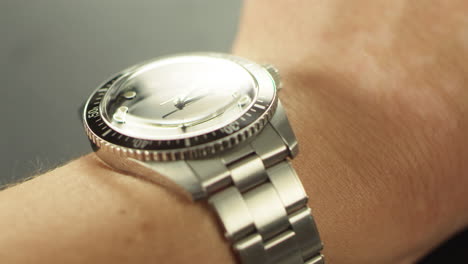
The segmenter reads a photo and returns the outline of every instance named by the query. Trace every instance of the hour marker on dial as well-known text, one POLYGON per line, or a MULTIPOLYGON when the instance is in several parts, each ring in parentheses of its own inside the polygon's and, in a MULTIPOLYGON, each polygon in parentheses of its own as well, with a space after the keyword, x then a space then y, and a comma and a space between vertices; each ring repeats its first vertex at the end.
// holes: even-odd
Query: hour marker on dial
POLYGON ((135 98, 136 96, 136 92, 134 91, 128 91, 126 92, 122 95, 125 99, 130 100, 135 98))
POLYGON ((125 123, 126 115, 128 111, 128 107, 124 106, 120 106, 114 114, 113 116, 113 120, 119 123, 125 123))
POLYGON ((251 101, 250 97, 247 95, 243 95, 238 101, 238 103, 239 107, 243 108, 244 107, 250 103, 251 101))

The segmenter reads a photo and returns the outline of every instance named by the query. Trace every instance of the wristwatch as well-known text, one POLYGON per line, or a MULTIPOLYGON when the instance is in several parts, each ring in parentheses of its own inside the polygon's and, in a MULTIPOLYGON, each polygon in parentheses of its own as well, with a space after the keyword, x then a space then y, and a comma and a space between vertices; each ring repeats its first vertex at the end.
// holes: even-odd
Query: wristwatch
POLYGON ((300 181, 289 161, 298 154, 298 143, 277 95, 282 86, 278 72, 272 65, 261 65, 240 57, 217 53, 188 53, 159 58, 131 67, 115 75, 96 89, 84 106, 83 119, 85 130, 97 155, 106 163, 114 168, 164 186, 193 201, 208 200, 217 214, 225 232, 225 236, 231 243, 240 263, 247 264, 279 263, 288 264, 323 264, 322 243, 310 210, 307 205, 308 198, 300 181))

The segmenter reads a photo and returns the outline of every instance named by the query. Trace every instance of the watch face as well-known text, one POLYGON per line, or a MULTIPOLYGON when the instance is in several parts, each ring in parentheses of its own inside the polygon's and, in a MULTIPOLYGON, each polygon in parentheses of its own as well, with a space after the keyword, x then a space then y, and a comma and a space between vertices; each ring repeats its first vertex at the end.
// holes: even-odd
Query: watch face
POLYGON ((130 68, 118 74, 97 89, 90 98, 85 106, 84 117, 86 131, 93 143, 98 147, 105 146, 126 155, 136 153, 136 158, 148 160, 171 160, 183 158, 196 158, 217 152, 232 146, 259 132, 274 112, 276 105, 276 84, 271 74, 262 66, 240 58, 224 54, 198 53, 161 58, 130 68))
POLYGON ((203 134, 220 128, 238 119, 254 103, 258 93, 258 88, 254 79, 245 68, 231 61, 222 59, 203 56, 184 56, 164 59, 142 66, 111 88, 104 98, 102 109, 104 120, 115 129, 124 134, 139 138, 150 139, 171 139, 184 138, 203 134))

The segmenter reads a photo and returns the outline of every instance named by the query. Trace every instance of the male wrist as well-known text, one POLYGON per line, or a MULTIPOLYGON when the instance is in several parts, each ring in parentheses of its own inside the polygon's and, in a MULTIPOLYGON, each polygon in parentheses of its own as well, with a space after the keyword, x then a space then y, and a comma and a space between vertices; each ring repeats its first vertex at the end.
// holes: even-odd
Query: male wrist
POLYGON ((163 261, 169 263, 188 263, 194 259, 208 263, 234 263, 234 259, 228 245, 220 234, 215 218, 205 204, 194 204, 161 187, 110 169, 91 154, 76 160, 66 165, 20 185, 6 190, 0 193, 0 216, 2 220, 2 237, 7 239, 0 239, 0 258, 6 263, 73 263, 153 263, 163 261), (23 249, 27 249, 26 255, 23 249))

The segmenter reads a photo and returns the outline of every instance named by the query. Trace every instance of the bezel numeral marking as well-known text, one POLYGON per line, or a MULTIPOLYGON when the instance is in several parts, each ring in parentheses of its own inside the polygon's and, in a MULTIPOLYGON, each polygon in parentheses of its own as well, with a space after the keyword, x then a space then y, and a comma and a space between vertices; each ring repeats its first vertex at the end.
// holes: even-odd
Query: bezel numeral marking
POLYGON ((144 148, 151 144, 151 142, 146 140, 138 139, 133 139, 133 142, 132 143, 134 148, 141 149, 139 148, 144 148))
POLYGON ((222 129, 223 132, 227 134, 231 134, 239 130, 240 130, 240 124, 236 121, 232 123, 223 128, 222 129))
POLYGON ((88 109, 87 116, 89 118, 96 118, 100 116, 99 112, 99 108, 100 107, 96 106, 94 107, 89 110, 88 109))

